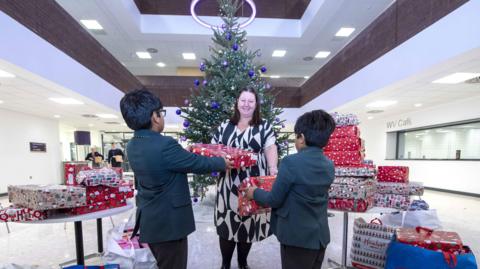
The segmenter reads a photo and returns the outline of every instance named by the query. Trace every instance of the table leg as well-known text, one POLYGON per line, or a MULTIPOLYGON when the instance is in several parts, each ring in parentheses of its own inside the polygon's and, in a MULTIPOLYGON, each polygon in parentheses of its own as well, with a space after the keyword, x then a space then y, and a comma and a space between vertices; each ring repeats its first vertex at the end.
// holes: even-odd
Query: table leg
POLYGON ((75 236, 76 250, 77 264, 79 265, 83 265, 85 264, 84 259, 83 237, 82 226, 82 222, 80 221, 76 221, 74 222, 75 236))
POLYGON ((342 252, 342 259, 341 263, 342 267, 346 268, 347 266, 347 256, 348 238, 348 228, 349 222, 348 217, 348 213, 346 210, 344 213, 343 229, 343 233, 342 252))
POLYGON ((98 253, 103 253, 103 234, 102 223, 102 219, 100 218, 98 219, 97 220, 97 233, 98 249, 98 253))

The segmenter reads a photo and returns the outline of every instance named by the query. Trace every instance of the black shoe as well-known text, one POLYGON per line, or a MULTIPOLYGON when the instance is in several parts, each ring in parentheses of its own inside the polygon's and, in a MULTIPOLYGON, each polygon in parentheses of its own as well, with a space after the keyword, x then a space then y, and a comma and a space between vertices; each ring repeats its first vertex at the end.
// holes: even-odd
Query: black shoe
POLYGON ((239 269, 252 269, 247 265, 243 266, 239 266, 239 269))

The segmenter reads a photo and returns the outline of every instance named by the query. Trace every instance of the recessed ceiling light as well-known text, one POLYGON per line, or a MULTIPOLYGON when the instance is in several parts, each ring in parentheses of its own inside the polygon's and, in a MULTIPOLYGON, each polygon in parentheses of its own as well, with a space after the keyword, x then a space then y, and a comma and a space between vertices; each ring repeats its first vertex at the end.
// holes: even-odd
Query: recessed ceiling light
POLYGON ((355 28, 346 27, 342 27, 335 35, 338 37, 347 37, 351 35, 355 30, 355 28))
POLYGON ((304 79, 309 79, 311 77, 308 76, 304 76, 304 79))
POLYGON ((84 104, 84 103, 75 99, 71 98, 49 98, 49 100, 50 100, 57 103, 67 105, 80 105, 84 104))
POLYGON ((415 107, 420 107, 424 104, 419 103, 414 104, 415 107))
POLYGON ((166 66, 166 64, 162 62, 160 62, 156 64, 157 66, 162 68, 166 66))
POLYGON ((274 50, 272 54, 272 57, 284 57, 286 53, 286 50, 274 50))
POLYGON ((273 79, 280 78, 280 76, 278 75, 271 75, 270 78, 275 78, 273 79))
POLYGON ((88 124, 89 127, 93 127, 95 125, 93 124, 88 124))
POLYGON ((315 56, 315 58, 326 58, 332 53, 329 51, 319 51, 315 56))
POLYGON ((110 119, 114 118, 118 118, 118 116, 111 114, 96 114, 96 116, 100 117, 98 118, 110 119))
POLYGON ((103 28, 99 23, 97 20, 80 20, 80 21, 87 29, 94 30, 103 30, 103 28))
POLYGON ((4 101, 2 100, 0 100, 0 104, 4 103, 4 101))
POLYGON ((145 52, 136 52, 137 57, 141 59, 150 59, 152 58, 150 54, 151 53, 145 52))
POLYGON ((445 77, 438 79, 432 82, 432 83, 451 84, 456 84, 464 82, 467 80, 477 77, 480 77, 480 73, 465 73, 462 72, 458 73, 454 73, 445 77))
POLYGON ((195 60, 196 58, 196 57, 195 53, 182 53, 183 58, 186 60, 195 60))
POLYGON ((397 101, 391 100, 379 100, 381 101, 377 101, 370 103, 367 104, 366 107, 373 108, 380 108, 387 107, 393 105, 397 103, 397 101))
POLYGON ((370 116, 366 119, 371 120, 375 118, 372 116, 370 116))
POLYGON ((15 76, 14 74, 4 71, 0 69, 0 77, 5 78, 14 78, 15 76))
POLYGON ((60 118, 61 116, 57 114, 52 117, 56 118, 60 118))

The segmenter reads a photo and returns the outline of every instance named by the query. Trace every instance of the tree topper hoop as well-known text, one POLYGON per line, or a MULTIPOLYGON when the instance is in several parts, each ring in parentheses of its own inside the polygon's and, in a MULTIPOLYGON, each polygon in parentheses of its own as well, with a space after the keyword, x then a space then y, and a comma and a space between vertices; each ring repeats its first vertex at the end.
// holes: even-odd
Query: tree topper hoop
MULTIPOLYGON (((200 19, 195 12, 195 9, 196 5, 202 0, 192 0, 190 8, 191 14, 194 20, 204 27, 212 29, 221 27, 217 26, 208 23, 200 19)), ((253 1, 254 0, 245 0, 250 6, 252 10, 252 13, 249 19, 243 23, 239 25, 239 28, 243 28, 247 26, 252 23, 255 18, 256 14, 256 7, 253 1)))

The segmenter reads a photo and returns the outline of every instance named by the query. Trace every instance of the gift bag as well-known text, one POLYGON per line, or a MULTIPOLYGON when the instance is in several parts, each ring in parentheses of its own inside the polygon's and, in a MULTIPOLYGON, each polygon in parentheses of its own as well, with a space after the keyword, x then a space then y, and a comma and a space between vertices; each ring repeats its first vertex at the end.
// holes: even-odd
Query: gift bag
POLYGON ((352 265, 357 268, 367 269, 369 268, 376 269, 380 269, 384 268, 385 260, 385 255, 388 245, 393 237, 394 233, 394 228, 383 225, 379 219, 375 219, 368 223, 362 218, 357 218, 354 222, 354 228, 352 245, 351 250, 351 255, 352 265))
POLYGON ((96 156, 94 157, 94 161, 97 165, 98 164, 102 163, 103 159, 102 161, 102 157, 98 156, 96 156))
POLYGON ((387 250, 387 256, 385 269, 448 269, 456 268, 459 269, 477 269, 475 257, 467 247, 464 247, 466 253, 464 254, 455 255, 447 252, 442 252, 430 250, 398 242, 395 238, 390 244, 387 250))
POLYGON ((435 209, 430 210, 412 211, 398 212, 389 214, 385 214, 381 217, 381 221, 386 225, 394 227, 403 227, 414 228, 419 226, 428 228, 433 229, 438 229, 442 228, 442 226, 435 209))
POLYGON ((116 162, 123 162, 123 157, 121 155, 118 155, 114 156, 116 162))
POLYGON ((129 236, 125 237, 124 232, 128 230, 132 230, 134 226, 135 214, 132 214, 128 221, 116 226, 108 232, 106 250, 102 260, 106 263, 112 263, 119 264, 120 268, 150 269, 157 269, 156 260, 152 253, 148 247, 140 248, 140 245, 145 246, 141 244, 130 239, 129 236))

